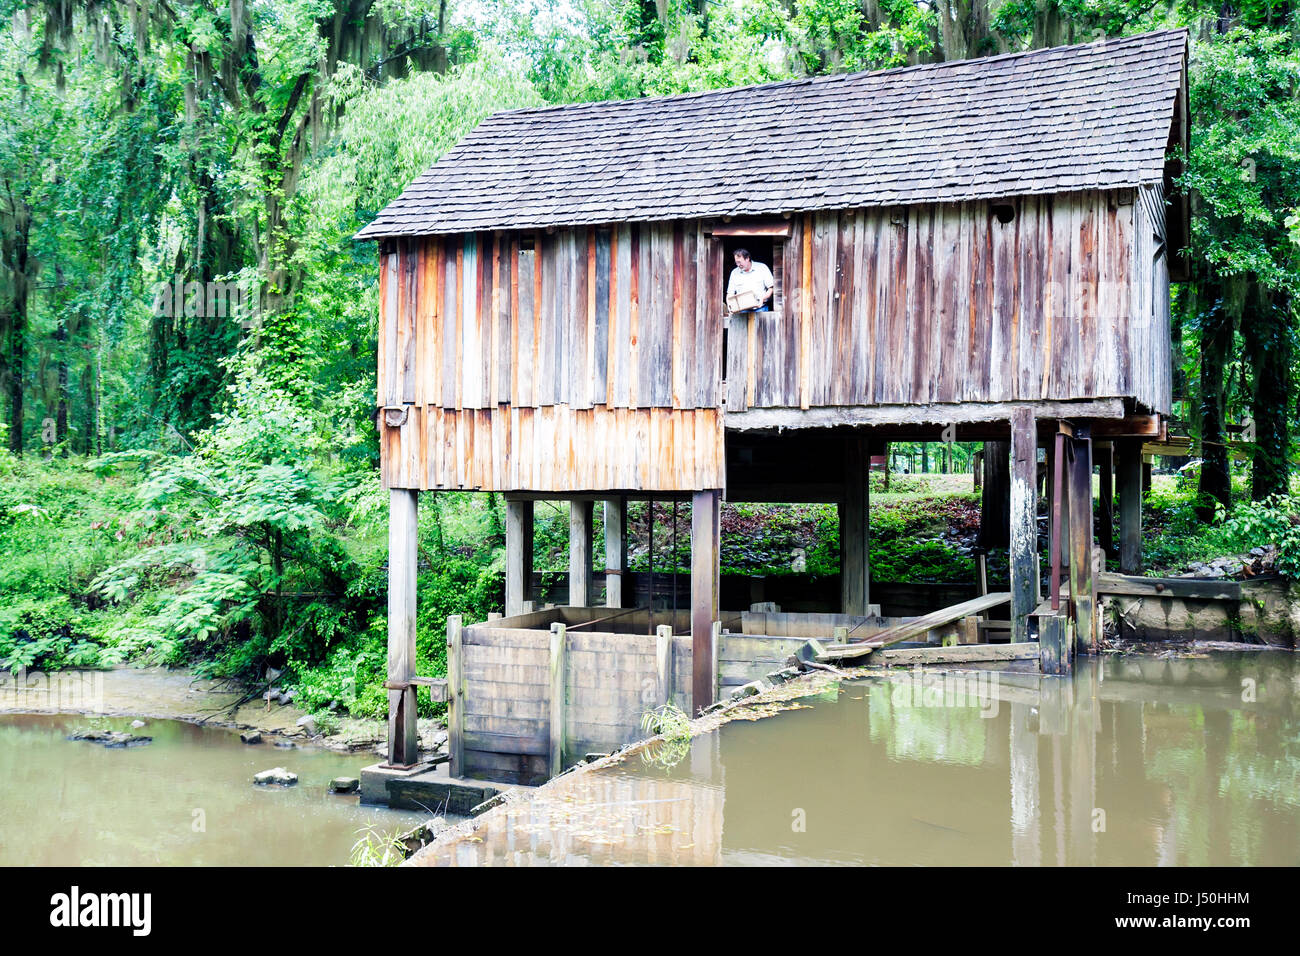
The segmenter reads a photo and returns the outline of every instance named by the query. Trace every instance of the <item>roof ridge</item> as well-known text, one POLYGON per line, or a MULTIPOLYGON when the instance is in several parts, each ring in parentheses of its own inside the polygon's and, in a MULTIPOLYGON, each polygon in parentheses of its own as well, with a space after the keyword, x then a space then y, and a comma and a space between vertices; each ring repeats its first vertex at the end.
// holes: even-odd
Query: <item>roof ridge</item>
MULTIPOLYGON (((1047 48, 1036 48, 978 57, 879 69, 785 79, 767 82, 672 94, 596 100, 501 110, 489 115, 484 122, 503 116, 538 115, 641 103, 662 103, 687 100, 730 93, 807 85, 824 85, 867 77, 896 75, 915 72, 934 71, 976 64, 986 64, 1021 58, 1043 57, 1063 51, 1084 51, 1097 46, 1097 40, 1086 43, 1065 44, 1047 48)), ((1105 39, 1100 49, 1108 49, 1174 34, 1191 35, 1186 26, 1150 31, 1139 34, 1105 39)))

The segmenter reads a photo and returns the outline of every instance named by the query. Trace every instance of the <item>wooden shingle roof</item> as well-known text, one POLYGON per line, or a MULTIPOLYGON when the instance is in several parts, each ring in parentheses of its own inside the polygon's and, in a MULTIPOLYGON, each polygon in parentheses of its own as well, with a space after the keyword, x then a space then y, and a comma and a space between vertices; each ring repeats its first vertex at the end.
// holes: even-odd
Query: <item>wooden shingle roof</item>
POLYGON ((501 112, 486 119, 357 234, 362 238, 702 217, 760 215, 899 204, 945 202, 1132 186, 1162 181, 1175 103, 1185 73, 1187 31, 1179 29, 1083 45, 867 73, 848 74, 694 94, 501 112))

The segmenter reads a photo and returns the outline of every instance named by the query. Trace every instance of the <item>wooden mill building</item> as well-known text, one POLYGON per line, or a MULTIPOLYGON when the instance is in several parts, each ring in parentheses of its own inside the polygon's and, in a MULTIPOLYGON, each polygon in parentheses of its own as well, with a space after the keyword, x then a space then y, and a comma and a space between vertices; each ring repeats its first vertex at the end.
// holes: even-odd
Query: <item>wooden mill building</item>
MULTIPOLYGON (((1172 400, 1168 292, 1188 230, 1186 201, 1173 188, 1187 144, 1187 34, 1180 30, 1027 53, 678 96, 501 112, 484 121, 359 233, 380 242, 379 414, 384 482, 391 491, 390 627, 394 765, 414 761, 413 693, 416 499, 420 490, 497 491, 508 503, 507 624, 541 637, 515 646, 545 654, 548 619, 530 604, 533 501, 572 501, 570 606, 592 605, 592 507, 604 507, 608 604, 622 607, 627 499, 690 500, 692 511, 690 614, 672 622, 668 654, 690 679, 672 692, 697 710, 717 693, 719 503, 724 500, 836 502, 842 522, 842 615, 869 615, 867 460, 889 439, 1010 442, 1013 636, 1025 639, 1041 595, 1036 523, 1038 460, 1047 458, 1052 479, 1052 591, 1069 564, 1064 601, 1081 645, 1092 641, 1092 444, 1103 439, 1117 451, 1126 562, 1137 561, 1141 440, 1158 435, 1172 400), (727 314, 724 297, 737 246, 771 267, 776 287, 770 311, 727 314)), ((502 704, 464 738, 488 770, 526 765, 538 734, 500 729, 520 709, 502 704)), ((452 676, 452 702, 465 720, 465 674, 452 676)), ((518 687, 545 676, 520 663, 518 687)))

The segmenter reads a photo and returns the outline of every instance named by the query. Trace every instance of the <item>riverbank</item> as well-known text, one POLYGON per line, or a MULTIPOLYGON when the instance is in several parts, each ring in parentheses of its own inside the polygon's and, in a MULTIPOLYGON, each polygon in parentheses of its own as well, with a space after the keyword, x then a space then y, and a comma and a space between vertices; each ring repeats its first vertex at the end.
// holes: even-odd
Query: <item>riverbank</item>
MULTIPOLYGON (((298 722, 309 715, 293 705, 246 699, 245 690, 228 682, 196 677, 189 669, 139 668, 125 665, 103 670, 70 670, 47 674, 0 675, 0 714, 79 714, 91 717, 124 717, 177 720, 200 725, 258 732, 268 737, 307 743, 339 753, 371 752, 385 755, 387 725, 379 719, 338 718, 330 733, 309 732, 316 729, 298 722)), ((433 753, 445 737, 441 721, 419 720, 421 749, 433 753)))

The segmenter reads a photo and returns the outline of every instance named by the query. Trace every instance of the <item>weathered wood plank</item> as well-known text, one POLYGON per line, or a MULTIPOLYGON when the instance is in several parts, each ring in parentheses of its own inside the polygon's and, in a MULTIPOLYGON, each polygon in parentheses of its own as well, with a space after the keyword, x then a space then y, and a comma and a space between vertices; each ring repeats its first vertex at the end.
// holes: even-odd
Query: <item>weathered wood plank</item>
POLYGON ((1000 592, 985 595, 927 614, 877 633, 862 641, 838 645, 826 645, 825 659, 842 659, 865 655, 873 649, 882 647, 917 636, 965 617, 982 613, 1011 601, 1010 593, 1000 592))
POLYGON ((872 664, 883 663, 889 666, 897 666, 919 664, 966 663, 984 661, 1005 661, 1035 659, 1039 658, 1040 652, 1036 642, 1009 644, 976 644, 926 648, 898 648, 879 651, 872 656, 872 664))

